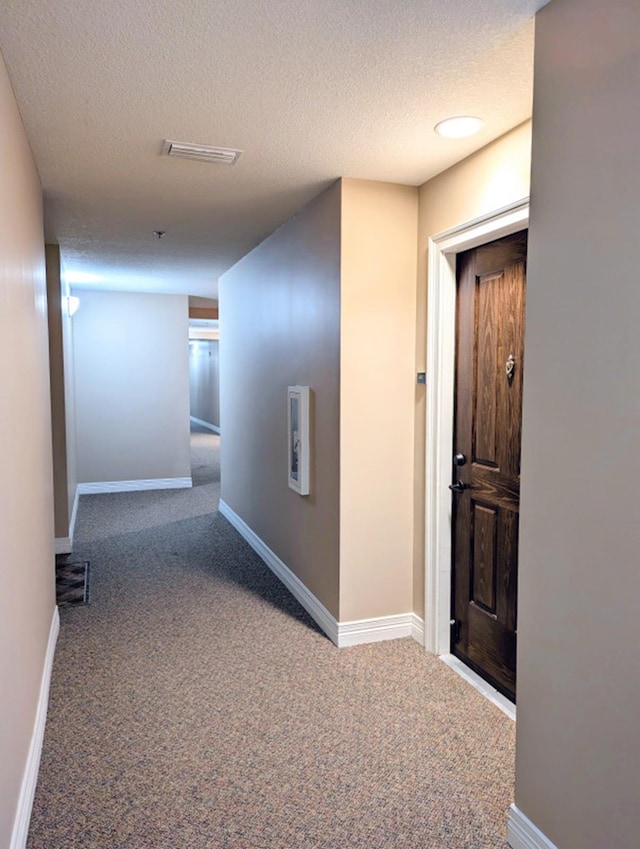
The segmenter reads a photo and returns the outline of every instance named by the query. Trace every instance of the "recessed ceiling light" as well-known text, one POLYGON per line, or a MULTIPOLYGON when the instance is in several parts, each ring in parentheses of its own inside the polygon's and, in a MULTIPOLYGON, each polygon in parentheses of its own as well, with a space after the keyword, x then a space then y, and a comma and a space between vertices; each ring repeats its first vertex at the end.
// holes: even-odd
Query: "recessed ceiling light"
POLYGON ((435 126, 434 130, 440 135, 446 138, 464 138, 479 132, 483 124, 482 120, 476 117, 466 116, 460 116, 447 119, 440 122, 435 126))

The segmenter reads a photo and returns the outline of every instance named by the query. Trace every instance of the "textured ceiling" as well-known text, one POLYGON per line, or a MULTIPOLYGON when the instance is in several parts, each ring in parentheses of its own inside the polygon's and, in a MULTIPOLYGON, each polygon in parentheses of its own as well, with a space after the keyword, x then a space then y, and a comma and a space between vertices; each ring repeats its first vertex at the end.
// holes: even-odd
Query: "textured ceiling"
POLYGON ((547 0, 189 0, 111 0, 107 3, 82 0, 4 0, 0 6, 0 46, 9 71, 43 185, 47 240, 60 243, 66 269, 94 286, 186 293, 215 297, 217 277, 333 180, 341 176, 419 185, 530 116, 531 106, 533 34, 532 16, 547 0), (160 156, 164 138, 242 149, 244 153, 233 167, 160 156), (454 114, 478 114, 486 123, 482 133, 467 141, 444 140, 432 131, 437 121, 454 114), (162 241, 153 237, 153 230, 167 231, 162 241))

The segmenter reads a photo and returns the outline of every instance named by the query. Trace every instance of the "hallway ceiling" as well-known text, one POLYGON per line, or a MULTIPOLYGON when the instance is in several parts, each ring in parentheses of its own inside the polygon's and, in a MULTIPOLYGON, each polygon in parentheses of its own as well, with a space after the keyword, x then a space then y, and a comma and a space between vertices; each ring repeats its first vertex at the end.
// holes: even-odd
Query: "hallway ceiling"
POLYGON ((533 15, 547 0, 194 0, 183 4, 167 0, 111 0, 107 4, 80 0, 4 0, 0 6, 0 43, 44 188, 46 239, 60 244, 66 270, 79 286, 216 296, 218 276, 339 176, 419 185, 531 116, 533 15), (241 149, 239 161, 232 166, 161 156, 164 139, 241 149), (442 119, 459 113, 482 117, 485 129, 471 139, 451 141, 437 136, 432 127, 442 119), (154 230, 166 231, 159 241, 154 230))

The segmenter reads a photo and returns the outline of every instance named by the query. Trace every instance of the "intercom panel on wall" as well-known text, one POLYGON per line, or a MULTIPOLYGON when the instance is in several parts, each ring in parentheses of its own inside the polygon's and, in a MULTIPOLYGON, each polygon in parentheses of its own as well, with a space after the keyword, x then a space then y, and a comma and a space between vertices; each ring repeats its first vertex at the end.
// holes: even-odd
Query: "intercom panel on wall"
POLYGON ((309 469, 310 465, 309 424, 309 395, 310 391, 308 386, 297 385, 288 387, 288 486, 301 495, 308 495, 310 491, 309 469))

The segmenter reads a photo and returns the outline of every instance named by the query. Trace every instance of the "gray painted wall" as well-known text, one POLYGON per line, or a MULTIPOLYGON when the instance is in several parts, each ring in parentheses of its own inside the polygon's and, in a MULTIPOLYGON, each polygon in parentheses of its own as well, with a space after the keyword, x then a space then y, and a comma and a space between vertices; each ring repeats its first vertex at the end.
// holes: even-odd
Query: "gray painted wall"
POLYGON ((192 416, 220 428, 219 393, 219 340, 202 339, 200 340, 191 340, 189 344, 190 411, 192 416))
POLYGON ((258 535, 278 555, 334 615, 338 615, 339 475, 340 262, 340 187, 337 183, 285 224, 226 273, 220 280, 220 311, 224 325, 220 340, 220 381, 222 498, 258 535), (302 497, 287 486, 287 386, 296 384, 308 385, 313 389, 312 414, 311 496, 302 497))
POLYGON ((638 93, 640 89, 640 5, 624 0, 552 0, 537 20, 533 131, 532 202, 528 273, 520 567, 516 805, 561 849, 634 849, 640 844, 638 808, 640 741, 638 726, 640 547, 637 489, 640 478, 640 394, 637 383, 640 370, 640 292, 637 249, 640 189, 638 93))
POLYGON ((190 476, 189 429, 188 312, 186 296, 137 294, 99 291, 80 291, 80 309, 73 318, 76 401, 77 468, 79 482, 134 480, 190 476))

